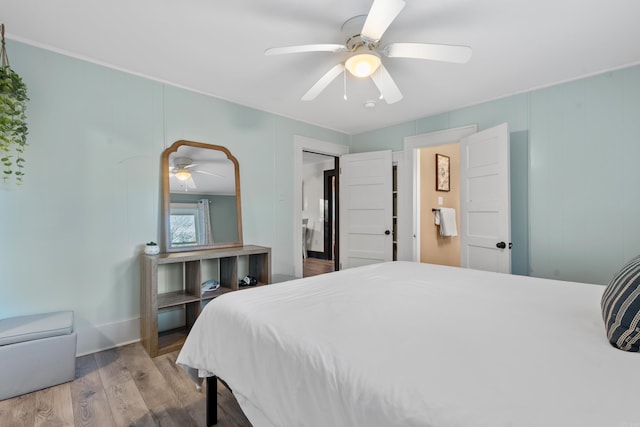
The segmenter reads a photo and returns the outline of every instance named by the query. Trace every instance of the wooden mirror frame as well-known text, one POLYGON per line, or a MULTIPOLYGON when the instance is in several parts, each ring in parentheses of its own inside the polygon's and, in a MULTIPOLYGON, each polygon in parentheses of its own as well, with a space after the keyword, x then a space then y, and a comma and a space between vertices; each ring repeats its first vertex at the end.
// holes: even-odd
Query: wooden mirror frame
POLYGON ((165 252, 181 252, 203 250, 215 248, 236 247, 243 246, 242 229, 241 198, 239 164, 237 160, 226 147, 210 144, 184 140, 179 140, 163 151, 161 163, 162 173, 162 193, 163 233, 162 240, 165 252), (235 171, 235 181, 237 232, 238 240, 231 242, 223 242, 203 245, 171 247, 170 226, 170 217, 171 207, 169 162, 171 154, 176 153, 181 146, 187 146, 210 150, 215 150, 223 152, 229 160, 233 163, 235 171))

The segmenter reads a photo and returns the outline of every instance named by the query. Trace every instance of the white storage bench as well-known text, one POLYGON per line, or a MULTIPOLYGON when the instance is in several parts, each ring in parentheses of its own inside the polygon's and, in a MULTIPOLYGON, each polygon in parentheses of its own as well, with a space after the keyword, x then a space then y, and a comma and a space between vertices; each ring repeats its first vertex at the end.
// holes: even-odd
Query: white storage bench
POLYGON ((77 335, 73 327, 73 311, 61 311, 49 313, 15 317, 0 320, 0 400, 6 399, 73 380, 75 376, 75 364, 77 335))

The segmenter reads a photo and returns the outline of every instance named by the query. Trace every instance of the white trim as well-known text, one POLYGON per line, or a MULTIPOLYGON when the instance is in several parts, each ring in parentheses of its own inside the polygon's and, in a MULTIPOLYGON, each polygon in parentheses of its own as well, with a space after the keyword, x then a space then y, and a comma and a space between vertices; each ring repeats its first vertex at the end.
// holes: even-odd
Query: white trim
POLYGON ((418 157, 415 152, 420 148, 431 146, 444 145, 458 142, 462 138, 477 132, 477 123, 465 126, 411 136, 404 138, 404 146, 405 164, 412 166, 406 168, 402 178, 402 185, 398 188, 411 189, 412 197, 404 198, 403 208, 398 210, 404 214, 398 219, 399 251, 402 246, 402 254, 411 254, 409 259, 413 261, 419 261, 420 251, 417 236, 419 236, 419 189, 417 181, 418 173, 418 157))
POLYGON ((413 186, 412 190, 413 206, 413 212, 414 212, 412 225, 414 230, 413 235, 414 236, 413 255, 415 261, 421 260, 421 245, 419 236, 421 236, 421 223, 420 219, 422 214, 420 201, 421 187, 421 182, 422 178, 421 173, 421 155, 414 155, 413 172, 413 181, 412 179, 413 186))
POLYGON ((303 276, 302 255, 302 186, 303 164, 303 151, 308 151, 337 157, 350 152, 350 148, 347 146, 314 139, 298 135, 294 135, 294 146, 293 209, 292 221, 293 239, 293 257, 294 273, 295 277, 299 278, 303 276))

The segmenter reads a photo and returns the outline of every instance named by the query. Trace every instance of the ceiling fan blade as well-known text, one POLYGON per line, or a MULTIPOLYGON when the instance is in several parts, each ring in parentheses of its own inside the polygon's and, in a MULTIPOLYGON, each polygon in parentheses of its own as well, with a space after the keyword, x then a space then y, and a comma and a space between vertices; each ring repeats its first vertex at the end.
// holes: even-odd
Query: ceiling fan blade
POLYGON ((383 34, 404 7, 406 3, 402 0, 374 0, 363 27, 361 34, 364 37, 376 41, 381 39, 383 34))
POLYGON ((207 175, 213 176, 219 178, 224 178, 224 176, 219 174, 213 173, 207 171, 201 170, 196 170, 193 172, 195 172, 207 175))
POLYGON ((302 98, 303 101, 310 101, 316 98, 335 78, 343 72, 345 68, 343 64, 341 63, 333 67, 312 86, 309 90, 302 98))
POLYGON ((387 57, 424 59, 457 63, 466 63, 471 57, 472 53, 472 49, 467 46, 418 43, 392 43, 385 47, 383 51, 387 57))
POLYGON ((306 45, 302 45, 282 47, 270 48, 265 50, 264 55, 271 55, 288 54, 295 53, 318 52, 338 52, 349 51, 345 45, 337 44, 310 44, 306 45))
POLYGON ((387 104, 392 104, 401 100, 403 96, 385 67, 381 64, 374 74, 370 75, 373 81, 382 95, 387 104))

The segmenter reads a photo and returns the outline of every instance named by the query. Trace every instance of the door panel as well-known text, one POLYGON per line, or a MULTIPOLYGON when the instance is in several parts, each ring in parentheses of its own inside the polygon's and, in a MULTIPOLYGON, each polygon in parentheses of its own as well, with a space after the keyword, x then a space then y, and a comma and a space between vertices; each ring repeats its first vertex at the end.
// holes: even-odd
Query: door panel
POLYGON ((341 268, 347 268, 392 260, 392 236, 390 231, 392 227, 392 155, 390 150, 383 151, 343 155, 340 159, 340 188, 341 200, 340 207, 341 227, 340 250, 341 268), (389 234, 384 233, 389 230, 389 234))
POLYGON ((489 271, 500 271, 501 262, 500 259, 500 255, 498 251, 488 250, 482 246, 469 245, 467 248, 468 252, 468 263, 467 268, 489 271))
POLYGON ((461 160, 460 164, 461 188, 461 266, 469 268, 507 273, 511 273, 511 256, 509 247, 511 240, 510 217, 509 133, 506 123, 466 137, 461 140, 461 160), (500 248, 495 245, 504 241, 506 248, 500 248))

